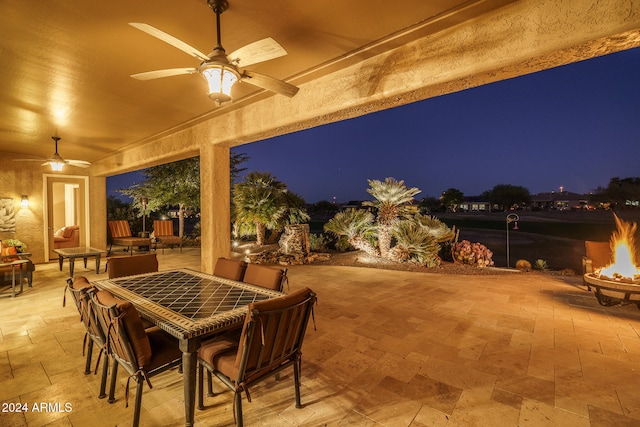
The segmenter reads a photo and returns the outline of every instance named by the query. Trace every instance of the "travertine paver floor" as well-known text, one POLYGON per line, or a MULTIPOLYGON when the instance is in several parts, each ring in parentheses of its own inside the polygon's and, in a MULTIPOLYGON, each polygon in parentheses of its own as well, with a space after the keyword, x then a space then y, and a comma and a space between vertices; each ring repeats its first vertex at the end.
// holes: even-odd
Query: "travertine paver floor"
MULTIPOLYGON (((246 425, 253 426, 566 426, 640 426, 640 311, 634 306, 607 308, 598 306, 593 295, 586 291, 579 278, 520 273, 492 276, 461 276, 308 265, 289 269, 291 290, 307 286, 319 293, 315 319, 317 329, 309 328, 303 353, 302 409, 295 409, 291 373, 282 376, 280 382, 268 381, 252 389, 252 403, 244 403, 246 425)), ((113 405, 97 398, 99 375, 84 375, 83 328, 73 304, 61 307, 67 268, 59 273, 57 264, 37 265, 33 287, 14 299, 0 294, 0 402, 6 411, 15 403, 28 404, 28 413, 0 412, 0 426, 99 426, 130 425, 133 409, 124 407, 125 376, 120 374, 117 400, 113 405), (50 404, 47 411, 35 412, 32 405, 50 404)), ((153 389, 144 388, 142 426, 184 425, 181 375, 171 370, 152 379, 153 389)), ((208 409, 196 412, 196 426, 233 426, 232 395, 226 391, 204 401, 208 409)), ((180 266, 200 267, 199 250, 186 247, 183 254, 172 250, 158 256, 162 270, 180 266)), ((76 273, 92 279, 107 277, 103 272, 97 277, 90 260, 88 270, 77 262, 76 273)))

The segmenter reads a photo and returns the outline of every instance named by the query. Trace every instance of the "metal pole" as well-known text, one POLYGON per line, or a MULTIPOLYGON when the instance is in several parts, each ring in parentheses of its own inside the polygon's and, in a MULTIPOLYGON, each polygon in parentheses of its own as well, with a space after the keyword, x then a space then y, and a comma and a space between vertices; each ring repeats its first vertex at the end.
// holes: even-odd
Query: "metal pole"
POLYGON ((506 254, 507 268, 511 267, 510 266, 510 251, 509 246, 510 248, 509 241, 509 219, 507 216, 506 227, 506 254))
POLYGON ((148 197, 144 196, 143 196, 141 197, 140 198, 140 203, 142 204, 143 210, 143 233, 146 233, 146 209, 148 202, 148 197))
MULTIPOLYGON (((519 216, 516 214, 512 213, 507 215, 506 220, 506 252, 507 268, 511 267, 510 266, 510 253, 509 232, 509 224, 512 222, 516 222, 516 227, 517 225, 517 221, 519 220, 519 216)), ((516 228, 513 229, 517 229, 517 226, 516 228)))

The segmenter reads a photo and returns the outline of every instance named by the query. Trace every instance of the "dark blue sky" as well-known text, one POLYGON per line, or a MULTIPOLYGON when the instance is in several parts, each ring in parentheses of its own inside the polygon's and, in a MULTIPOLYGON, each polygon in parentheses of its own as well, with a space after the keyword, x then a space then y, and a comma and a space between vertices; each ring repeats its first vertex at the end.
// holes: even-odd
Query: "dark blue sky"
MULTIPOLYGON (((606 186, 612 177, 640 176, 640 48, 613 54, 436 98, 238 147, 232 150, 246 153, 251 158, 243 165, 250 171, 269 171, 309 203, 335 198, 339 202, 367 198, 368 179, 395 178, 423 191, 415 197, 437 196, 450 187, 459 189, 466 195, 478 195, 500 183, 525 186, 532 194, 560 190, 587 193, 599 186, 606 186)), ((110 177, 107 183, 109 193, 131 179, 129 175, 122 182, 110 177)))

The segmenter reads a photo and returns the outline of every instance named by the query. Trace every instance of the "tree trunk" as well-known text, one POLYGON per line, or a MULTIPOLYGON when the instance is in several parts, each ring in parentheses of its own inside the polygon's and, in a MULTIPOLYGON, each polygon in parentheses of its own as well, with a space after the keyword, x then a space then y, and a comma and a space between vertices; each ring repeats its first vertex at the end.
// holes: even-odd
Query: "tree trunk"
POLYGON ((389 259, 389 251, 391 246, 392 236, 390 227, 384 226, 379 225, 378 230, 378 238, 380 253, 381 258, 389 259))
POLYGON ((357 249, 361 250, 368 254, 376 257, 380 257, 379 251, 366 240, 359 236, 354 237, 349 239, 349 243, 357 249))
POLYGON ((255 224, 256 230, 256 244, 260 246, 260 245, 264 245, 264 242, 266 230, 264 224, 256 222, 258 223, 255 224))

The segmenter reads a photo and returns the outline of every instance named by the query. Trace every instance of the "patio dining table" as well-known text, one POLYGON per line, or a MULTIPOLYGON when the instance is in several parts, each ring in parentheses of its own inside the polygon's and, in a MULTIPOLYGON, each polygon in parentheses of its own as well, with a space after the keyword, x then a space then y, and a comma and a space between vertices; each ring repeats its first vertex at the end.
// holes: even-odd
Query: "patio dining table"
POLYGON ((283 293, 187 269, 178 269, 92 282, 97 288, 107 290, 119 298, 130 301, 137 309, 142 317, 150 321, 171 335, 177 338, 182 352, 184 397, 185 403, 185 426, 194 426, 197 351, 203 341, 243 323, 249 303, 280 297, 283 293))

